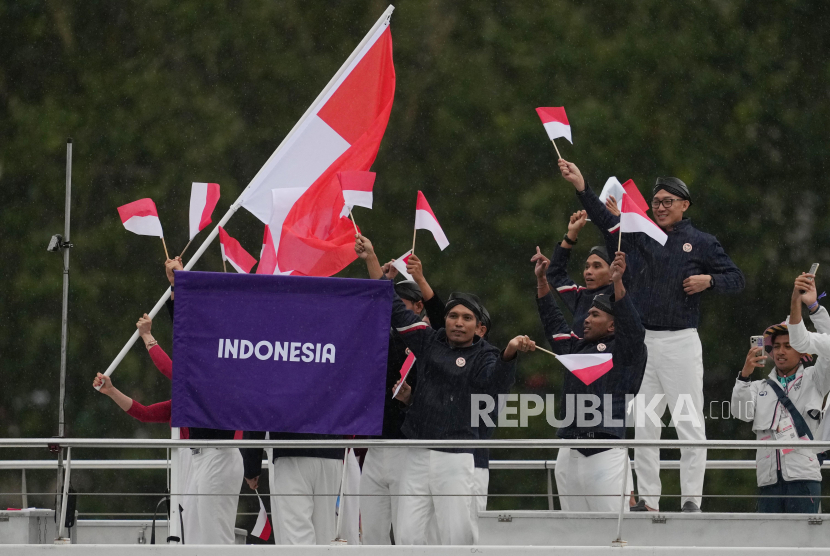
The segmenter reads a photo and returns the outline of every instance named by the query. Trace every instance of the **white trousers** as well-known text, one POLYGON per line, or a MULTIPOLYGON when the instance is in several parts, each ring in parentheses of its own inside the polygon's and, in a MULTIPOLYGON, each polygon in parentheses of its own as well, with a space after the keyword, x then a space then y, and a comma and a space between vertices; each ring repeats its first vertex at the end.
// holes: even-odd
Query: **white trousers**
POLYGON ((193 496, 186 502, 183 517, 185 521, 185 541, 186 545, 199 544, 235 544, 235 526, 240 488, 244 473, 242 456, 238 448, 202 448, 200 453, 191 455, 191 491, 198 496, 193 496), (190 518, 185 517, 188 512, 193 512, 190 518))
POLYGON ((587 457, 574 449, 560 448, 555 469, 555 475, 560 504, 563 511, 580 512, 619 512, 621 500, 623 476, 626 481, 625 511, 629 511, 629 496, 633 488, 633 477, 629 466, 625 475, 627 451, 621 448, 616 448, 587 457))
POLYGON ((198 505, 194 497, 189 495, 195 492, 193 481, 192 464, 192 456, 190 448, 177 448, 179 457, 178 462, 179 467, 178 478, 178 487, 182 495, 179 499, 179 502, 182 507, 181 519, 185 534, 185 543, 190 544, 191 540, 187 534, 190 531, 195 531, 198 527, 197 509, 198 505))
POLYGON ((336 537, 336 502, 340 484, 343 460, 311 457, 279 457, 274 464, 275 473, 272 501, 274 527, 278 529, 280 543, 288 545, 327 545, 336 537))
MULTIPOLYGON (((473 475, 473 501, 471 504, 471 518, 473 526, 473 544, 478 544, 479 533, 478 522, 478 512, 486 510, 488 488, 489 484, 489 469, 475 467, 473 475)), ((441 545, 437 521, 434 511, 430 518, 427 530, 427 545, 441 545)))
POLYGON ((472 521, 472 510, 474 463, 472 454, 458 453, 448 453, 426 449, 408 448, 407 452, 400 497, 396 527, 396 543, 403 545, 427 544, 427 528, 432 513, 434 512, 437 524, 439 541, 443 545, 470 545, 474 543, 474 527, 472 521))
MULTIPOLYGON (((655 406, 655 413, 662 417, 667 407, 672 411, 677 411, 679 420, 672 419, 679 440, 701 441, 706 439, 704 418, 702 346, 696 329, 686 329, 679 331, 654 331, 646 330, 645 343, 648 349, 648 359, 642 384, 639 393, 644 396, 645 407, 649 405, 656 396, 663 395, 662 399, 655 406), (689 419, 697 419, 695 424, 689 419)), ((636 448, 635 453, 639 495, 650 508, 659 509, 659 501, 662 489, 659 466, 659 448, 636 448)), ((700 506, 701 504, 707 453, 706 449, 682 449, 680 463, 681 505, 690 500, 700 506)), ((661 436, 662 423, 655 424, 644 414, 643 426, 635 426, 635 436, 636 440, 658 440, 661 436)), ((635 403, 635 424, 640 424, 635 403)))
POLYGON ((406 448, 389 448, 373 447, 368 449, 364 461, 360 483, 360 507, 363 545, 391 545, 390 530, 397 519, 400 484, 406 461, 406 448))

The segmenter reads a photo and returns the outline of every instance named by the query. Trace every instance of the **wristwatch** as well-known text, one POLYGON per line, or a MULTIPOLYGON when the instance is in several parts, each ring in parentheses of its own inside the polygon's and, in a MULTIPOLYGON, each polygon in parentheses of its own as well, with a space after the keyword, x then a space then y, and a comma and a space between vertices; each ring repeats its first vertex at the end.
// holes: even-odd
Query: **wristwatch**
POLYGON ((568 235, 567 232, 562 239, 567 243, 572 246, 577 244, 578 240, 571 240, 568 235))

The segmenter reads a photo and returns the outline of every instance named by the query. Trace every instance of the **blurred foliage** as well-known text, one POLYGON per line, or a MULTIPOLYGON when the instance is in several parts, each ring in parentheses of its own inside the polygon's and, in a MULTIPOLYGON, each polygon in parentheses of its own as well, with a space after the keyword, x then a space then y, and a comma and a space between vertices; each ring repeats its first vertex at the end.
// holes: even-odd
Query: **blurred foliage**
MULTIPOLYGON (((827 56, 830 9, 823 1, 623 1, 519 3, 401 0, 392 20, 398 90, 389 126, 373 170, 378 172, 374 209, 356 215, 383 258, 398 256, 409 244, 416 189, 423 189, 452 243, 442 254, 423 231, 418 252, 437 291, 472 290, 482 296, 495 319, 493 337, 501 345, 518 332, 543 338, 534 303, 535 281, 529 260, 537 244, 548 254, 566 229, 567 216, 579 206, 570 187, 555 171, 556 157, 533 108, 564 104, 572 124, 575 146, 560 140, 562 155, 578 164, 596 189, 611 175, 634 179, 647 197, 657 175, 677 175, 689 184, 696 203, 688 213, 698 228, 716 235, 747 277, 747 290, 731 298, 706 293, 700 331, 704 346, 705 396, 717 418, 743 360, 749 336, 786 317, 792 278, 811 263, 830 259, 830 215, 822 190, 827 174, 827 131, 830 127, 830 63, 827 56)), ((63 231, 65 140, 74 139, 69 367, 66 410, 69 437, 166 437, 165 426, 138 424, 90 387, 95 372, 104 370, 166 286, 160 241, 124 231, 115 207, 145 196, 155 199, 172 253, 186 244, 190 182, 215 181, 223 187, 216 220, 227 209, 384 9, 385 2, 311 3, 296 1, 203 2, 150 0, 130 3, 20 0, 0 3, 0 168, 2 243, 0 437, 56 435, 60 333, 61 259, 45 250, 50 235, 63 231)), ((144 403, 169 399, 171 385, 153 369, 142 346, 135 346, 113 377, 123 391, 144 403)), ((162 491, 160 474, 86 472, 73 475, 78 491, 162 491)), ((561 392, 561 368, 542 353, 523 356, 516 392, 561 392)), ((544 474, 493 472, 493 493, 543 494, 546 488, 544 474)), ((754 472, 708 472, 705 493, 752 495, 755 490, 754 472)), ((82 498, 80 511, 150 511, 156 500, 82 498)), ((263 226, 242 210, 227 227, 252 253, 258 253, 263 226)), ((710 439, 751 439, 749 424, 710 418, 707 429, 710 439)), ((528 429, 502 429, 499 437, 550 437, 555 434, 540 415, 528 429)), ((546 498, 491 498, 490 508, 547 508, 546 498)), ((75 457, 163 457, 162 451, 78 451, 75 457)), ((707 500, 707 510, 753 510, 753 499, 707 500)), ((494 458, 555 458, 555 451, 496 451, 494 458)), ((30 473, 30 491, 50 492, 54 473, 30 473)), ((162 311, 153 330, 169 351, 172 325, 162 311)), ((574 269, 600 235, 588 229, 575 252, 574 269)), ((197 265, 198 270, 220 270, 218 244, 197 265)), ((19 489, 19 476, 5 472, 0 478, 3 493, 19 489)), ((664 493, 679 494, 678 473, 665 472, 664 493)), ((47 457, 46 453, 4 450, 2 458, 47 457)), ((366 271, 358 261, 341 274, 360 278, 366 271)), ((751 458, 754 454, 712 452, 709 456, 751 458)), ((678 498, 665 498, 664 509, 679 509, 678 498)), ((240 511, 255 511, 255 501, 240 503, 240 511)), ((17 497, 0 496, 3 504, 18 505, 17 497)), ((50 497, 39 497, 31 503, 50 506, 50 497)))

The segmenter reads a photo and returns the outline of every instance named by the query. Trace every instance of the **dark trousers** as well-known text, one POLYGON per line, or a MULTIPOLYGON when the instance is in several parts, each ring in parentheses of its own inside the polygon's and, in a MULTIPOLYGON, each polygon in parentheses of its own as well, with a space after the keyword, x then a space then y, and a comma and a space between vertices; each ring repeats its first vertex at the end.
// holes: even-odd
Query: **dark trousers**
POLYGON ((757 512, 762 513, 818 513, 821 491, 821 482, 808 480, 784 481, 780 470, 778 470, 778 483, 758 488, 758 496, 770 496, 770 498, 759 497, 757 501, 757 512))

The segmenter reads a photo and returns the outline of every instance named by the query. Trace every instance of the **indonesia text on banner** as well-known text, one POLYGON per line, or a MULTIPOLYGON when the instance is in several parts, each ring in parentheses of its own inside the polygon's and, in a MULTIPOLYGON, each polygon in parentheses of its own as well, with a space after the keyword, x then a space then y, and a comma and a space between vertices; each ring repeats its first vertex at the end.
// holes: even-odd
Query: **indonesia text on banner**
POLYGON ((385 385, 386 365, 393 287, 390 281, 196 272, 177 273, 176 288, 176 324, 174 335, 173 427, 202 427, 229 430, 253 430, 346 435, 381 435, 385 385))

